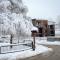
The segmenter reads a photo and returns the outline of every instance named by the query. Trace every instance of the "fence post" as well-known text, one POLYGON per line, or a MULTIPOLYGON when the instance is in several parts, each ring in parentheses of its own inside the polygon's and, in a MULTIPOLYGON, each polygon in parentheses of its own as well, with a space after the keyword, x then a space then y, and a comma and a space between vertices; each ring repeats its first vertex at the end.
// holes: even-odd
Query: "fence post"
POLYGON ((0 55, 1 53, 1 46, 0 48, 0 55))
MULTIPOLYGON (((13 36, 12 33, 10 39, 10 44, 12 44, 12 40, 13 36)), ((9 47, 12 48, 12 45, 9 47)))
POLYGON ((34 52, 35 50, 35 34, 33 37, 32 48, 34 52))
POLYGON ((33 50, 35 50, 35 35, 33 38, 33 50))

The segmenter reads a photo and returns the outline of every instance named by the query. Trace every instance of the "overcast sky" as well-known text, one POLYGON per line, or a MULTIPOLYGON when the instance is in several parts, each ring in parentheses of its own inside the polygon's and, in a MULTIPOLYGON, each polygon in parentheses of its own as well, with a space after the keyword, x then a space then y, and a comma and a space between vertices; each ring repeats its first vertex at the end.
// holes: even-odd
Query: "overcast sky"
POLYGON ((28 16, 32 17, 33 18, 51 18, 49 17, 54 18, 56 18, 59 14, 60 16, 60 0, 23 0, 25 5, 27 5, 29 12, 28 11, 28 16))

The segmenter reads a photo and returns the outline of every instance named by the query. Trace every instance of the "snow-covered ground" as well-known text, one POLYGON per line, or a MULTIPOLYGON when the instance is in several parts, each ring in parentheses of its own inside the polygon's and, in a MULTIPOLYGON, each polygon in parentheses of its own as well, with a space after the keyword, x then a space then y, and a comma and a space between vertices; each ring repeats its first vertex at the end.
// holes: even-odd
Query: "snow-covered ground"
MULTIPOLYGON (((0 48, 1 46, 7 46, 7 47, 3 47, 1 48, 1 53, 5 53, 5 54, 0 54, 0 60, 9 60, 10 59, 10 60, 23 59, 29 57, 35 56, 35 55, 43 53, 44 55, 53 50, 52 49, 41 45, 36 44, 36 50, 34 51, 31 49, 31 46, 26 46, 26 45, 23 45, 23 43, 27 43, 28 44, 31 43, 33 39, 31 36, 30 38, 23 38, 23 40, 20 40, 20 43, 19 44, 17 44, 17 46, 13 46, 13 48, 10 48, 10 43, 7 43, 9 39, 9 38, 8 39, 7 38, 4 38, 4 40, 3 39, 1 39, 3 41, 3 43, 0 43, 0 48), (12 52, 12 53, 7 53, 7 52, 12 52), (21 46, 20 44, 22 44, 21 46), (9 46, 7 46, 8 44, 9 46), (18 51, 16 52, 16 51, 18 51), (7 39, 7 40, 6 39, 7 39), (6 40, 6 41, 5 40, 6 40), (28 54, 27 54, 28 53, 28 54)), ((46 37, 43 38, 38 38, 37 36, 36 39, 39 40, 39 39, 46 39, 46 37)), ((13 41, 17 42, 16 40, 13 41)), ((14 44, 11 44, 14 45, 14 44)))
POLYGON ((36 50, 34 51, 32 49, 26 50, 25 51, 21 51, 21 52, 15 52, 15 53, 0 54, 0 60, 16 60, 16 59, 23 59, 28 57, 31 57, 37 55, 37 54, 45 53, 46 54, 48 52, 52 51, 52 49, 41 45, 36 45, 36 50), (46 52, 46 53, 45 52, 46 52))
POLYGON ((36 40, 36 43, 42 45, 60 45, 60 41, 59 41, 55 39, 55 41, 51 40, 52 41, 46 40, 36 40))
MULTIPOLYGON (((8 46, 6 45, 10 45, 10 43, 6 43, 9 41, 9 37, 8 36, 4 36, 7 38, 0 38, 2 42, 3 40, 3 43, 0 43, 0 48, 2 46, 6 46, 8 47, 3 47, 1 49, 1 53, 5 53, 6 54, 0 54, 0 59, 3 60, 10 60, 8 59, 13 60, 14 59, 15 60, 17 58, 18 59, 25 58, 37 55, 38 54, 42 54, 40 53, 47 54, 47 52, 52 51, 52 49, 41 45, 36 45, 36 50, 34 52, 31 48, 31 46, 27 46, 21 45, 18 44, 17 46, 13 46, 12 50, 10 47, 11 46, 8 46), (8 52, 12 52, 14 53, 7 53, 8 52), (16 52, 17 50, 19 52, 16 52), (27 51, 27 49, 28 49, 28 50, 27 51), (27 53, 28 53, 28 54, 27 55, 27 53), (10 57, 11 56, 13 57, 10 57), (15 52, 14 52, 14 51, 15 51, 15 52)), ((21 39, 23 40, 19 40, 20 42, 21 44, 26 43, 28 44, 32 42, 33 41, 33 37, 28 38, 30 37, 27 38, 26 36, 25 38, 21 37, 21 39), (24 39, 22 39, 22 38, 23 38, 24 39)), ((41 38, 37 37, 34 39, 39 40, 44 40, 42 39, 46 40, 47 38, 46 37, 42 38, 41 36, 41 38)), ((18 40, 13 40, 13 43, 17 43, 15 42, 19 43, 17 42, 18 40)))
MULTIPOLYGON (((0 51, 1 54, 6 53, 4 54, 9 53, 15 52, 22 51, 26 50, 31 49, 31 46, 25 45, 23 45, 23 43, 17 44, 13 44, 5 43, 0 43, 0 49, 1 53, 0 51), (12 49, 11 47, 12 44, 12 49)), ((28 44, 26 43, 24 43, 24 44, 28 44)), ((30 45, 31 45, 31 44, 30 43, 30 45)))

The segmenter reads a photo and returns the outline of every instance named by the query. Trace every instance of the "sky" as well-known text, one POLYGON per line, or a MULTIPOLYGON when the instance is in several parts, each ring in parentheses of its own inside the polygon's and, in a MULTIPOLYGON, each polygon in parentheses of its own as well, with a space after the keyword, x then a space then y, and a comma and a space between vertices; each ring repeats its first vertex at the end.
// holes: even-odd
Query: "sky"
POLYGON ((24 4, 27 6, 29 11, 28 11, 27 15, 33 18, 40 18, 38 19, 42 18, 46 18, 44 19, 51 18, 56 18, 59 14, 60 16, 60 0, 23 0, 24 4))

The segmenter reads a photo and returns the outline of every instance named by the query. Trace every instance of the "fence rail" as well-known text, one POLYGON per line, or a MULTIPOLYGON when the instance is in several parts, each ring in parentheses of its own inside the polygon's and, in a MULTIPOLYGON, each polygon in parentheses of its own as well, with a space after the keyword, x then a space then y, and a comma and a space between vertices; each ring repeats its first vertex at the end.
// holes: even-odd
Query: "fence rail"
POLYGON ((32 49, 32 47, 27 45, 31 44, 30 45, 32 44, 30 43, 21 43, 17 44, 13 44, 1 45, 0 48, 0 54, 3 54, 16 52, 24 51, 30 49, 32 49), (12 49, 11 47, 12 45, 12 49), (4 48, 5 48, 5 49, 4 50, 4 48), (4 51, 5 51, 5 52, 4 53, 4 51))

